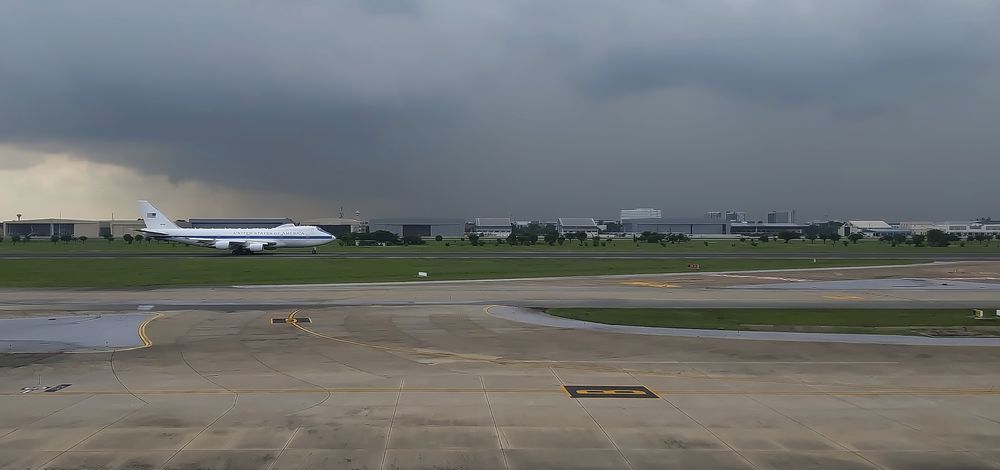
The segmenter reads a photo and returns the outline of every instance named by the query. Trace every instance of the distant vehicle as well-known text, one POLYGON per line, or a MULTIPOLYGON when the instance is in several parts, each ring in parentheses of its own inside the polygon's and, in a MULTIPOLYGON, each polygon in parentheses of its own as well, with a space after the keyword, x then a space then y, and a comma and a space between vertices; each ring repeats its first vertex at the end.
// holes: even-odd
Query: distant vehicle
POLYGON ((286 224, 273 228, 229 228, 221 229, 199 228, 180 228, 167 216, 145 200, 138 200, 138 207, 146 228, 137 230, 150 238, 222 250, 229 250, 235 255, 248 254, 288 247, 312 247, 315 254, 315 247, 329 243, 337 238, 314 226, 301 226, 293 224, 286 224))

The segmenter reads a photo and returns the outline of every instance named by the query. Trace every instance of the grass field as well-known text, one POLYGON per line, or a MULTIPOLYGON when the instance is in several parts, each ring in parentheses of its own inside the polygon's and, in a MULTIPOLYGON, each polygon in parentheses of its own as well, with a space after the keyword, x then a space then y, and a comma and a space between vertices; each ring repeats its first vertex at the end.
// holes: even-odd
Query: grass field
POLYGON ((809 268, 901 264, 917 262, 886 259, 826 260, 738 259, 615 260, 610 259, 314 259, 248 257, 220 258, 138 259, 129 258, 107 259, 16 259, 0 261, 0 287, 139 287, 187 285, 279 284, 361 282, 418 280, 416 273, 421 270, 429 273, 427 280, 477 279, 585 275, 662 273, 685 272, 689 263, 700 263, 703 271, 809 268))
POLYGON ((1000 334, 1000 320, 976 320, 969 309, 725 309, 704 309, 552 308, 545 311, 550 314, 561 317, 606 324, 660 327, 763 331, 833 332, 844 333, 916 334, 984 334, 995 335, 1000 334))
MULTIPOLYGON (((606 246, 582 246, 576 241, 568 241, 561 246, 552 246, 542 243, 530 246, 495 245, 492 241, 480 246, 473 246, 465 241, 429 241, 426 245, 373 247, 341 246, 335 242, 318 248, 321 252, 354 253, 418 252, 587 252, 591 253, 612 252, 689 253, 696 255, 700 253, 786 253, 825 255, 833 256, 851 253, 884 254, 888 257, 917 257, 929 254, 1000 254, 1000 242, 982 243, 972 242, 963 247, 956 243, 948 247, 938 248, 901 245, 895 247, 873 240, 863 240, 856 244, 810 242, 803 240, 792 241, 786 244, 780 241, 767 243, 757 242, 756 247, 749 241, 741 242, 737 240, 699 240, 663 246, 647 243, 633 243, 630 238, 606 242, 606 246)), ((37 239, 27 243, 12 244, 8 238, 0 244, 0 254, 9 253, 121 252, 144 253, 168 253, 189 252, 212 253, 211 249, 159 242, 127 244, 118 239, 110 243, 103 240, 90 240, 86 242, 54 243, 37 239)), ((284 249, 280 252, 307 252, 309 249, 284 249)))

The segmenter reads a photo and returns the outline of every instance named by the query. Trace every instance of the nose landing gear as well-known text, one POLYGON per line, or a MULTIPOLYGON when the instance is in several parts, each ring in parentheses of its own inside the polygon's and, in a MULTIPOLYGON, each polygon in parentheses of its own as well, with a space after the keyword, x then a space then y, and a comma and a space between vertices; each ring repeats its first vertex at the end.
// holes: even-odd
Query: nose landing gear
POLYGON ((311 250, 311 253, 315 255, 316 253, 317 255, 317 250, 314 246, 311 250))

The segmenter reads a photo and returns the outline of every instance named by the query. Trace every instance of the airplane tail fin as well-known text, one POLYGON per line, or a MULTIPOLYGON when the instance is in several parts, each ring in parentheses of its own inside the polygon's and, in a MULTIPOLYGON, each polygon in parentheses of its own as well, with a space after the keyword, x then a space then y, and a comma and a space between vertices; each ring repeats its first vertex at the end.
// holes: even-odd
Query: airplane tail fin
POLYGON ((138 200, 137 202, 141 217, 145 223, 146 228, 154 230, 159 229, 174 229, 179 228, 168 216, 160 211, 147 201, 143 200, 138 200))

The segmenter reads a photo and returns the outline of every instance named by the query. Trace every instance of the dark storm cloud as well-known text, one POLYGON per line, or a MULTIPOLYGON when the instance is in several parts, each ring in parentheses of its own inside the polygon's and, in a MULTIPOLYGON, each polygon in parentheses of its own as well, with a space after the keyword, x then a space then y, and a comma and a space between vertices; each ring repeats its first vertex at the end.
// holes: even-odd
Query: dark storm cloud
POLYGON ((388 214, 557 216, 578 215, 612 216, 620 206, 652 205, 680 215, 730 207, 755 211, 791 206, 813 216, 952 217, 987 215, 992 206, 974 195, 992 193, 990 180, 997 171, 998 64, 1000 4, 989 2, 627 2, 490 2, 381 1, 174 3, 154 8, 133 2, 26 2, 6 5, 0 19, 0 143, 68 151, 93 160, 126 164, 143 172, 236 187, 261 186, 388 214))

